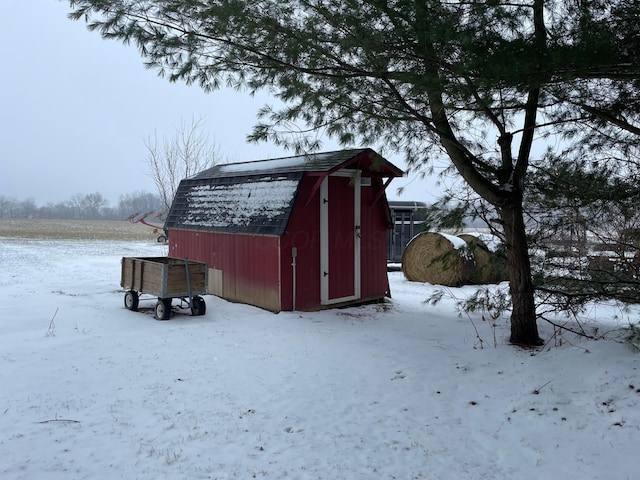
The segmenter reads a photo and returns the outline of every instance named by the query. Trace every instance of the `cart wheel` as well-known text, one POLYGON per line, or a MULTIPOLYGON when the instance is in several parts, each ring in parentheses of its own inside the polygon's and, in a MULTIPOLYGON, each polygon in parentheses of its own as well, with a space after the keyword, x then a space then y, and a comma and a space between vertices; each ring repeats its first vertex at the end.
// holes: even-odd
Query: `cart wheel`
POLYGON ((192 315, 204 315, 206 312, 206 304, 203 298, 199 296, 196 296, 192 298, 193 305, 192 315))
POLYGON ((156 240, 158 244, 159 243, 166 243, 167 241, 167 237, 164 235, 159 235, 156 240))
POLYGON ((139 304, 139 296, 137 292, 133 290, 130 290, 125 293, 124 300, 124 307, 132 311, 137 311, 139 304))
POLYGON ((154 315, 157 320, 169 320, 171 313, 171 306, 172 298, 166 299, 158 299, 154 311, 154 315))

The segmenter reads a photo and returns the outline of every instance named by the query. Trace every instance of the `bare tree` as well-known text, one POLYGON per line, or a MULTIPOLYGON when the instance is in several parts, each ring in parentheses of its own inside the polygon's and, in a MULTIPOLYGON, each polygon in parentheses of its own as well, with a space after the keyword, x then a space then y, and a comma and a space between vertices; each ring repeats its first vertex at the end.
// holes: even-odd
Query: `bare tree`
POLYGON ((13 218, 16 204, 17 200, 14 198, 4 196, 0 196, 0 218, 13 218))
POLYGON ((137 191, 120 196, 117 208, 119 216, 125 218, 136 213, 153 212, 160 213, 164 208, 164 203, 158 195, 142 191, 137 191))
POLYGON ((214 165, 219 157, 219 150, 215 143, 210 142, 208 136, 202 132, 205 122, 203 118, 196 119, 192 118, 190 124, 182 120, 180 126, 176 128, 174 136, 170 138, 164 137, 159 140, 156 132, 144 142, 148 152, 148 162, 150 171, 158 192, 166 208, 170 207, 174 197, 180 181, 214 165))
POLYGON ((76 218, 81 219, 96 219, 100 217, 104 208, 108 206, 108 201, 98 192, 90 194, 76 193, 71 198, 70 203, 76 212, 76 218))
POLYGON ((80 193, 73 194, 70 200, 70 203, 75 212, 75 218, 82 218, 84 210, 84 194, 80 193))

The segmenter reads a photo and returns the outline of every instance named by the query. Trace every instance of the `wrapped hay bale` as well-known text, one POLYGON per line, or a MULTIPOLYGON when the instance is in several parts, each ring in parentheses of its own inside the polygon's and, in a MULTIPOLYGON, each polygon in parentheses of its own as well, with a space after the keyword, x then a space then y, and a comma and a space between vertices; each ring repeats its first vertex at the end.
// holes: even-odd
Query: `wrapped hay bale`
POLYGON ((425 232, 417 235, 407 244, 402 257, 402 270, 406 278, 411 281, 425 282, 448 286, 458 286, 468 283, 474 271, 474 258, 470 255, 465 242, 457 237, 439 233, 425 232))
POLYGON ((472 254, 475 260, 475 270, 471 277, 471 282, 475 284, 488 284, 497 283, 508 280, 506 260, 504 255, 490 250, 486 243, 476 236, 471 234, 461 234, 457 236, 465 241, 468 249, 472 254))

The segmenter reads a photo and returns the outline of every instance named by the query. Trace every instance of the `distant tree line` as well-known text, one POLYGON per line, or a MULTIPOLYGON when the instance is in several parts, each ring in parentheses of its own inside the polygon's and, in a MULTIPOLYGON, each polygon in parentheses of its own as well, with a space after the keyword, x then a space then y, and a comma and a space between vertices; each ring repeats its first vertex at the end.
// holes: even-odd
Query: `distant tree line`
POLYGON ((165 209, 164 203, 159 195, 141 191, 121 195, 116 206, 110 206, 108 200, 99 192, 87 194, 78 193, 73 195, 68 201, 56 203, 49 203, 43 206, 38 206, 34 200, 30 198, 23 200, 0 195, 0 218, 23 219, 60 219, 105 220, 124 220, 137 213, 143 213, 152 211, 159 212, 165 209))

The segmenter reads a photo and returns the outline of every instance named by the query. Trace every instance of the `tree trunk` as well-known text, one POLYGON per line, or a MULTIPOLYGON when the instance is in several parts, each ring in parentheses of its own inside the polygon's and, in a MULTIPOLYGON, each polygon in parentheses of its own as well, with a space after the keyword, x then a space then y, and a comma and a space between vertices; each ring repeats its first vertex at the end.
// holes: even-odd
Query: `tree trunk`
POLYGON ((499 210, 504 224, 504 230, 507 253, 507 264, 510 283, 510 293, 512 301, 511 330, 510 343, 526 346, 540 346, 545 342, 539 337, 536 320, 536 310, 534 298, 534 290, 523 213, 522 202, 517 199, 513 199, 501 206, 499 210))

